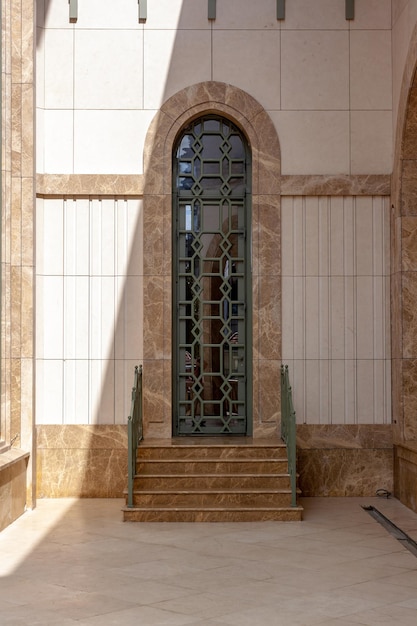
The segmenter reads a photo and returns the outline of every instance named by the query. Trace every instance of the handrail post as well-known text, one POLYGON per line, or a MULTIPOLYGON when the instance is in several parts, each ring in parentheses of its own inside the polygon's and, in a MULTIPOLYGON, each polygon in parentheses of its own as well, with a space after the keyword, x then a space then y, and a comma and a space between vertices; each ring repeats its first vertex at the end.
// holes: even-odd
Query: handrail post
POLYGON ((143 424, 142 401, 142 366, 135 366, 134 379, 134 384, 131 395, 131 410, 128 419, 128 498, 127 507, 133 508, 133 486, 136 467, 136 455, 138 443, 143 437, 143 424))
POLYGON ((288 470, 290 475, 291 493, 291 506, 297 507, 297 485, 296 462, 296 416, 293 405, 292 394, 292 390, 289 381, 289 376, 288 365, 281 365, 281 438, 285 443, 287 448, 288 466, 288 470))

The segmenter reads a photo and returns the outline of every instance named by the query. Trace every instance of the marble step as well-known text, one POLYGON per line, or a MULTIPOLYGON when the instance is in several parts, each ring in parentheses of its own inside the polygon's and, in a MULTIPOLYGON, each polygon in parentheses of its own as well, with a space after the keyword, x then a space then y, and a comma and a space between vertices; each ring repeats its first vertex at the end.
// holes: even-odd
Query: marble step
POLYGON ((229 473, 234 474, 246 474, 250 473, 259 474, 281 474, 287 472, 287 459, 268 459, 264 460, 256 459, 232 459, 228 458, 224 459, 187 459, 183 461, 179 459, 161 459, 149 459, 137 460, 136 467, 136 474, 182 474, 186 473, 201 474, 214 474, 218 473, 225 474, 229 473))
POLYGON ((135 490, 146 490, 163 488, 180 490, 192 488, 195 488, 196 484, 202 489, 257 489, 261 488, 268 489, 281 489, 289 487, 290 481, 288 474, 284 473, 280 474, 219 474, 197 474, 183 473, 181 474, 143 474, 135 477, 134 486, 135 490))
POLYGON ((198 459, 198 460, 218 458, 223 459, 227 458, 240 459, 280 459, 285 460, 287 456, 285 444, 257 445, 234 445, 214 444, 210 446, 196 443, 191 445, 185 444, 174 446, 156 444, 143 443, 138 447, 137 454, 138 460, 143 459, 157 459, 161 458, 178 459, 198 459))
POLYGON ((206 438, 142 441, 137 451, 136 474, 134 482, 133 506, 123 508, 125 521, 152 522, 165 522, 277 521, 290 521, 301 520, 302 507, 291 507, 291 496, 286 447, 277 437, 262 441, 245 438, 222 439, 206 438))
POLYGON ((124 507, 123 511, 124 515, 124 521, 139 522, 251 522, 274 521, 301 521, 303 509, 302 507, 264 507, 255 509, 242 507, 232 509, 219 507, 207 507, 195 508, 185 507, 169 508, 163 507, 150 509, 145 507, 124 507))
POLYGON ((133 504, 137 506, 157 508, 164 507, 194 507, 198 508, 203 507, 226 507, 232 509, 239 507, 251 508, 274 507, 285 507, 291 505, 291 489, 282 489, 268 490, 264 489, 252 490, 235 489, 223 490, 219 489, 215 490, 189 489, 188 490, 180 491, 165 490, 139 491, 134 492, 133 504))

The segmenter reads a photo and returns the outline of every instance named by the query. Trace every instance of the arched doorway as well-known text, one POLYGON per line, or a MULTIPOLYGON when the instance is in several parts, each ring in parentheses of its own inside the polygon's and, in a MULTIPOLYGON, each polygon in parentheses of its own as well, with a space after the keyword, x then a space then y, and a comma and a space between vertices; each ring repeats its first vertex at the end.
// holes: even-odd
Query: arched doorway
POLYGON ((245 138, 236 125, 224 117, 208 115, 194 120, 183 129, 174 148, 173 159, 173 312, 173 435, 249 434, 252 430, 247 408, 250 402, 251 376, 251 312, 250 299, 251 287, 249 258, 251 235, 250 223, 251 169, 250 151, 245 138))
POLYGON ((176 366, 173 334, 176 312, 172 306, 174 302, 173 233, 175 229, 173 222, 173 152, 180 135, 191 120, 206 116, 217 116, 227 119, 244 132, 251 155, 251 198, 250 223, 247 228, 252 246, 249 257, 251 282, 246 295, 251 301, 251 320, 250 329, 252 355, 246 354, 247 366, 252 376, 247 381, 246 397, 248 422, 253 425, 253 438, 276 436, 280 418, 281 314, 280 197, 281 174, 280 151, 276 130, 269 116, 260 104, 248 94, 232 85, 210 81, 190 86, 176 94, 164 103, 151 124, 146 139, 144 159, 145 171, 143 201, 143 368, 144 434, 146 438, 171 438, 174 409, 173 370, 176 366))

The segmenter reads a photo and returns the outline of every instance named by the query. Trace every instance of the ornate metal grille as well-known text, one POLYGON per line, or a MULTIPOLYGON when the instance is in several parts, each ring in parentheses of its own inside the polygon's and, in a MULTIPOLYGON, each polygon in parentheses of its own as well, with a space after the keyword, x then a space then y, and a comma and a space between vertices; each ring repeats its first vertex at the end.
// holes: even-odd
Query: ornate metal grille
POLYGON ((176 272, 174 336, 175 346, 175 405, 176 409, 175 434, 247 434, 247 364, 250 351, 247 328, 248 294, 247 216, 249 169, 248 150, 241 132, 228 120, 209 116, 194 121, 181 135, 174 154, 175 192, 174 213, 176 228, 176 237, 174 241, 176 272))

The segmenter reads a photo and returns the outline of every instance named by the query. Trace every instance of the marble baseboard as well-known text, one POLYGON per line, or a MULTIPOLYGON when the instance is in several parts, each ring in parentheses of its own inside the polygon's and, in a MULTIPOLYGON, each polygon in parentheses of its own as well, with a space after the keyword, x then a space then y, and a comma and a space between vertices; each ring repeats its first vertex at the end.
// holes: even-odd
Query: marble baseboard
POLYGON ((393 449, 391 425, 298 425, 297 430, 297 460, 299 476, 299 486, 303 496, 359 497, 366 496, 374 496, 377 489, 383 488, 393 492, 393 449))
POLYGON ((394 445, 394 471, 395 475, 394 488, 394 495, 405 505, 417 513, 417 441, 401 444, 394 445))
POLYGON ((26 505, 26 473, 29 454, 17 449, 10 449, 0 455, 0 532, 24 513, 26 505))
POLYGON ((37 430, 37 497, 123 497, 123 492, 127 485, 127 427, 123 425, 38 425, 37 430))

